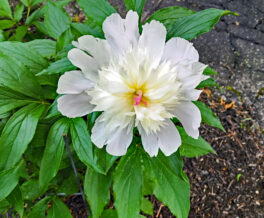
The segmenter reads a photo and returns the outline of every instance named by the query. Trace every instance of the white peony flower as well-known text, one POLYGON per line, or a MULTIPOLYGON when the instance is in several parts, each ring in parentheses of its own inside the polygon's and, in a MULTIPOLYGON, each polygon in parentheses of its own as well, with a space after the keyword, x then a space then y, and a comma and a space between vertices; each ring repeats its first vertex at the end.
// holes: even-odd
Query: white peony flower
POLYGON ((159 22, 155 21, 145 24, 141 36, 139 33, 137 12, 129 11, 125 19, 121 18, 119 14, 113 14, 106 19, 103 24, 103 29, 106 39, 99 39, 92 36, 83 36, 73 43, 76 47, 68 52, 68 59, 81 70, 67 72, 59 78, 57 93, 64 95, 58 99, 58 110, 64 115, 71 118, 80 117, 95 111, 104 112, 98 117, 92 130, 91 139, 96 146, 102 148, 105 144, 108 153, 118 156, 125 154, 133 138, 133 128, 137 127, 140 134, 145 151, 151 156, 157 156, 159 147, 166 156, 170 155, 176 151, 181 144, 181 138, 171 118, 175 117, 179 119, 188 135, 194 138, 198 138, 201 119, 200 110, 191 102, 198 99, 201 91, 195 89, 200 82, 207 78, 202 74, 206 66, 198 61, 199 57, 198 53, 191 43, 181 38, 173 38, 166 42, 166 28, 159 22))

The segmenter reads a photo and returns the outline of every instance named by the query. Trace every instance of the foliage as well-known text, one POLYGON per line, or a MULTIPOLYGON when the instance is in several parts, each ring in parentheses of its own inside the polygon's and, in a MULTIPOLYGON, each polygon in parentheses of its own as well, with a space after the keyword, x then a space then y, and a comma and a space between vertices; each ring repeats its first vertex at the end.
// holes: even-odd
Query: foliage
MULTIPOLYGON (((135 140, 125 156, 120 158, 109 155, 104 149, 99 149, 93 145, 90 139, 90 132, 98 113, 93 113, 84 118, 69 119, 62 116, 57 109, 57 96, 56 89, 59 76, 66 71, 76 69, 67 58, 67 53, 72 47, 71 42, 86 33, 103 39, 102 23, 106 17, 117 11, 105 0, 76 0, 86 15, 86 22, 72 22, 81 19, 71 18, 63 8, 70 0, 51 1, 47 0, 22 0, 12 9, 7 0, 0 0, 0 141, 0 208, 2 213, 13 207, 13 214, 17 213, 21 217, 44 217, 47 211, 47 217, 71 217, 69 210, 57 194, 62 192, 68 195, 78 191, 67 154, 62 135, 66 134, 68 138, 75 163, 81 172, 86 172, 85 176, 81 173, 83 179, 84 191, 92 213, 92 217, 139 217, 140 210, 149 215, 153 213, 152 205, 144 196, 153 194, 161 201, 178 217, 187 217, 190 206, 189 198, 190 186, 188 179, 182 169, 183 165, 182 156, 193 157, 215 152, 211 146, 201 137, 196 140, 188 136, 181 127, 177 127, 181 135, 183 143, 179 150, 173 155, 166 157, 160 152, 157 157, 150 158, 141 147, 139 140, 135 140), (110 202, 113 193, 115 210, 109 209, 104 210, 110 202)), ((168 33, 167 39, 177 36, 190 40, 211 30, 221 17, 232 12, 215 9, 209 9, 197 12, 184 8, 175 6, 162 9, 151 15, 146 22, 153 20, 158 20, 166 26, 168 33)), ((202 113, 202 121, 210 125, 224 130, 219 120, 205 104, 198 101, 195 103, 202 113)), ((126 10, 134 10, 141 16, 146 0, 125 0, 126 10)), ((209 87, 218 85, 211 78, 202 82, 197 88, 209 87)), ((209 66, 204 72, 205 76, 216 74, 209 66)))

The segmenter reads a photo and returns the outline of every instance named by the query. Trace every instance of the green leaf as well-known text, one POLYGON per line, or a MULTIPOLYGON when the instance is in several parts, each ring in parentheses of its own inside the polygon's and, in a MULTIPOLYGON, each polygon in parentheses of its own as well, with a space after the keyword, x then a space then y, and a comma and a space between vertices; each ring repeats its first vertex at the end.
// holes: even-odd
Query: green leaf
POLYGON ((146 21, 149 22, 152 20, 156 20, 162 23, 166 26, 167 29, 177 20, 180 18, 191 15, 197 13, 187 8, 175 6, 171 6, 171 7, 162 8, 151 15, 151 17, 146 21))
POLYGON ((94 22, 100 26, 102 26, 103 21, 109 16, 113 13, 116 13, 116 10, 110 5, 108 1, 104 0, 77 0, 77 1, 79 5, 83 10, 87 18, 92 20, 92 22, 94 22))
POLYGON ((56 51, 61 51, 66 45, 71 44, 74 38, 74 36, 70 28, 69 28, 64 31, 66 32, 63 32, 60 36, 57 41, 56 47, 56 51))
POLYGON ((103 175, 95 171, 91 168, 88 167, 86 171, 84 183, 84 192, 85 194, 91 209, 93 218, 99 218, 104 209, 105 205, 110 201, 110 187, 112 183, 112 176, 110 171, 107 175, 103 175))
POLYGON ((173 37, 180 37, 185 39, 190 40, 198 36, 199 35, 210 31, 213 27, 219 20, 222 16, 231 14, 235 14, 233 12, 226 10, 226 11, 218 9, 211 8, 195 13, 195 14, 183 17, 175 21, 168 29, 167 35, 167 39, 169 39, 173 37))
MULTIPOLYGON (((152 170, 154 171, 155 175, 156 182, 154 188, 154 193, 157 198, 167 206, 168 206, 171 211, 176 217, 180 218, 184 217, 188 217, 190 206, 190 183, 180 177, 171 166, 168 157, 166 157, 160 152, 157 158, 152 158, 151 160, 152 170)), ((182 171, 181 167, 178 171, 182 171)))
POLYGON ((101 28, 100 27, 96 25, 92 25, 92 23, 88 21, 87 23, 72 23, 72 28, 76 30, 80 33, 80 36, 85 35, 92 35, 99 38, 103 38, 104 36, 104 35, 101 28))
POLYGON ((57 218, 61 217, 66 218, 72 218, 72 217, 69 210, 65 204, 58 198, 56 198, 53 202, 51 207, 48 212, 47 217, 48 218, 57 218))
POLYGON ((16 210, 20 217, 23 217, 24 209, 24 203, 22 197, 21 191, 18 185, 16 187, 7 198, 8 202, 13 206, 14 206, 15 211, 16 210))
POLYGON ((36 51, 43 57, 48 58, 55 55, 56 53, 56 42, 52 40, 48 39, 37 39, 26 43, 28 46, 36 51))
POLYGON ((68 178, 64 179, 62 183, 57 191, 59 193, 66 193, 64 194, 69 195, 79 192, 79 187, 78 187, 74 173, 72 173, 68 178))
POLYGON ((40 18, 44 16, 45 8, 46 10, 45 6, 43 7, 42 7, 39 9, 34 11, 26 20, 26 25, 30 25, 31 24, 35 21, 36 21, 40 18))
POLYGON ((76 119, 71 119, 70 131, 71 133, 72 141, 74 149, 80 160, 86 165, 91 167, 96 171, 100 173, 104 174, 109 170, 113 163, 116 158, 116 157, 111 156, 106 154, 105 156, 103 153, 103 149, 99 151, 98 150, 100 149, 95 148, 92 144, 88 130, 85 121, 81 118, 74 118, 76 119))
POLYGON ((106 211, 105 209, 100 217, 101 218, 118 218, 117 211, 112 209, 106 209, 106 211))
POLYGON ((12 27, 16 22, 12 20, 0 20, 0 29, 4 29, 2 30, 7 29, 8 29, 12 27))
POLYGON ((12 12, 10 6, 8 2, 8 0, 0 0, 0 9, 5 12, 6 16, 12 19, 12 12))
POLYGON ((143 177, 142 179, 141 160, 141 156, 138 149, 134 145, 126 155, 121 158, 115 170, 114 177, 113 192, 114 190, 115 206, 118 213, 118 217, 134 218, 138 216, 141 207, 142 191, 142 183, 143 177))
POLYGON ((4 171, 0 172, 0 202, 10 194, 17 185, 18 184, 19 176, 19 170, 22 164, 22 162, 17 166, 4 171))
POLYGON ((59 168, 63 153, 65 144, 63 138, 63 134, 67 134, 69 126, 68 120, 67 118, 63 118, 54 123, 49 132, 47 139, 46 146, 43 157, 41 163, 40 169, 39 180, 41 191, 44 191, 47 187, 49 183, 56 175, 59 169, 59 168))
POLYGON ((14 60, 14 62, 20 62, 24 65, 28 67, 33 73, 36 73, 47 67, 48 63, 44 58, 40 56, 38 52, 31 48, 25 43, 17 42, 1 42, 0 45, 0 59, 1 57, 1 53, 2 53, 7 56, 8 56, 14 60))
POLYGON ((0 54, 0 86, 4 86, 9 88, 16 92, 17 92, 35 99, 43 99, 43 95, 41 87, 32 73, 23 65, 19 62, 6 56, 0 54))
POLYGON ((144 213, 149 215, 153 215, 153 206, 151 202, 147 199, 143 197, 142 196, 141 209, 144 213))
POLYGON ((31 0, 31 6, 34 6, 43 2, 45 2, 45 0, 31 0))
POLYGON ((207 66, 204 71, 203 74, 206 75, 217 75, 217 71, 216 73, 211 67, 207 66))
POLYGON ((48 2, 47 6, 46 7, 46 11, 44 15, 44 22, 48 35, 54 38, 54 39, 58 39, 63 32, 70 27, 71 21, 71 20, 68 14, 63 10, 54 4, 55 3, 48 2))
POLYGON ((194 101, 196 102, 193 102, 199 109, 201 113, 202 119, 202 121, 206 123, 211 126, 216 127, 224 131, 225 133, 225 130, 221 123, 219 119, 209 107, 203 103, 199 101, 194 101))
POLYGON ((181 156, 190 157, 195 157, 204 155, 209 153, 210 152, 216 154, 216 153, 212 147, 211 147, 200 135, 198 139, 195 139, 187 135, 183 128, 177 126, 177 128, 181 136, 182 142, 182 144, 179 149, 180 149, 180 154, 181 156))
POLYGON ((25 151, 28 145, 31 141, 34 135, 39 119, 46 107, 46 105, 41 105, 32 103, 22 108, 14 114, 8 121, 4 128, 0 138, 0 169, 7 169, 15 165, 20 159, 22 155, 25 151))
POLYGON ((35 101, 28 97, 23 95, 8 88, 0 86, 0 114, 3 114, 9 111, 18 107, 20 107, 30 103, 32 103, 35 101))
POLYGON ((24 9, 24 5, 20 3, 21 4, 17 4, 14 12, 14 20, 18 22, 21 20, 24 9))
POLYGON ((45 69, 38 74, 39 75, 48 74, 46 75, 55 74, 63 73, 67 71, 75 70, 76 68, 69 60, 68 58, 64 58, 50 64, 48 68, 45 69))
POLYGON ((143 11, 146 0, 125 0, 125 4, 127 11, 132 10, 137 12, 140 18, 143 11))
POLYGON ((4 34, 2 33, 4 33, 3 30, 0 29, 0 42, 1 42, 5 40, 4 34))
POLYGON ((15 35, 16 41, 23 41, 24 38, 27 32, 27 26, 19 26, 16 30, 16 34, 15 35))
POLYGON ((46 217, 45 214, 46 211, 48 206, 48 202, 49 202, 51 198, 50 196, 46 196, 46 197, 37 202, 34 206, 32 210, 28 215, 28 218, 44 218, 46 217))
POLYGON ((33 201, 39 197, 40 193, 39 187, 39 183, 38 180, 34 179, 31 179, 27 181, 22 184, 21 189, 21 190, 23 197, 24 200, 29 200, 33 201))
POLYGON ((218 86, 218 85, 214 80, 213 78, 208 78, 208 79, 201 81, 199 85, 196 87, 197 89, 205 87, 209 87, 218 86))

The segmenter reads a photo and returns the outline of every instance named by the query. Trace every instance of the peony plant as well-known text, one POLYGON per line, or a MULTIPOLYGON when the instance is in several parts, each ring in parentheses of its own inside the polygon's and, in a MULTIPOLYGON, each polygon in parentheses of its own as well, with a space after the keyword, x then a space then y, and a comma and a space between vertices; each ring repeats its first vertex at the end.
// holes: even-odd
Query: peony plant
POLYGON ((96 217, 136 218, 154 214, 148 196, 153 195, 167 206, 176 217, 188 217, 190 206, 190 183, 183 169, 183 157, 194 157, 216 152, 199 134, 199 126, 204 123, 224 130, 219 120, 208 106, 198 100, 203 88, 217 85, 209 75, 217 75, 214 70, 199 61, 199 55, 190 40, 204 33, 209 32, 222 16, 235 13, 218 9, 208 9, 198 12, 177 6, 160 9, 143 21, 141 17, 146 0, 125 0, 127 14, 123 19, 106 0, 76 0, 86 16, 85 22, 80 22, 78 17, 73 19, 62 9, 69 1, 21 1, 12 12, 7 0, 2 0, 0 7, 0 14, 4 19, 0 28, 0 91, 0 213, 4 213, 11 208, 13 213, 21 217, 72 217, 64 201, 65 197, 77 194, 83 195, 84 205, 88 201, 87 216, 96 217), (25 20, 21 20, 24 11, 27 11, 25 20), (13 25, 18 26, 15 32, 13 25))

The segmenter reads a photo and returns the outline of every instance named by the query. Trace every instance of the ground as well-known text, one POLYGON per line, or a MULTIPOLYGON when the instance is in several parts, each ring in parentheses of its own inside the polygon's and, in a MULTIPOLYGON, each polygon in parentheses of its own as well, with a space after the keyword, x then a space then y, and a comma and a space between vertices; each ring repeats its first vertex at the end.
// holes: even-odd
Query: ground
MULTIPOLYGON (((211 32, 198 37, 193 42, 200 55, 200 61, 211 66, 219 75, 215 78, 223 89, 222 94, 219 90, 206 91, 202 98, 219 116, 226 130, 226 133, 207 126, 202 127, 200 133, 213 147, 218 155, 207 155, 199 158, 185 159, 185 171, 188 175, 191 183, 191 208, 189 217, 264 217, 264 145, 263 141, 264 115, 264 97, 262 92, 264 85, 264 7, 263 0, 147 0, 143 15, 143 19, 156 10, 165 7, 174 5, 187 7, 197 11, 209 8, 218 8, 237 12, 241 16, 224 16, 211 32), (233 100, 236 105, 231 104, 233 100)), ((173 217, 169 210, 151 196, 154 207, 154 217, 173 217)), ((125 16, 125 7, 122 0, 109 0, 122 15, 125 16)))

